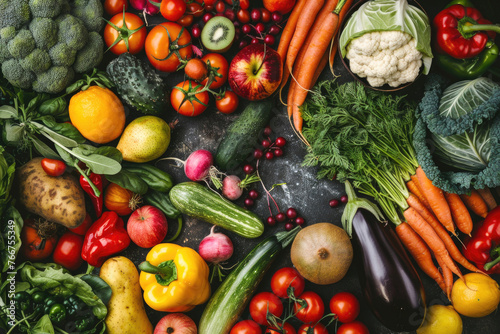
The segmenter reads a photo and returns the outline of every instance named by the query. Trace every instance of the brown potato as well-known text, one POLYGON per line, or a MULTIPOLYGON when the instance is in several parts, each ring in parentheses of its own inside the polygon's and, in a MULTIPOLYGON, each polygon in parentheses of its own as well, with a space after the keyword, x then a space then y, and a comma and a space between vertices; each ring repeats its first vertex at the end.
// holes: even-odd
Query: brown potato
POLYGON ((65 172, 62 176, 56 177, 50 176, 46 174, 41 165, 42 158, 34 158, 17 170, 16 179, 18 202, 28 211, 38 215, 47 220, 71 228, 79 226, 84 220, 86 215, 84 193, 77 180, 73 175, 65 172))

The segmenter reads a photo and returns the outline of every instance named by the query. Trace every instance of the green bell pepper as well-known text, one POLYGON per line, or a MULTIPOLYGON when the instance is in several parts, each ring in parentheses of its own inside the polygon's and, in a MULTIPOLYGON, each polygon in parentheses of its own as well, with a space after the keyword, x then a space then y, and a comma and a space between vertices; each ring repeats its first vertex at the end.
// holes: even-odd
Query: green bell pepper
POLYGON ((81 318, 76 320, 75 323, 76 330, 81 331, 89 330, 93 328, 95 326, 97 319, 93 314, 87 317, 83 318, 81 318))
POLYGON ((28 292, 24 291, 20 291, 22 292, 17 292, 14 296, 15 308, 20 311, 26 312, 30 312, 32 308, 33 304, 33 300, 31 296, 28 292))
POLYGON ((80 316, 86 308, 88 308, 86 304, 78 297, 74 295, 72 295, 68 297, 63 301, 63 305, 65 306, 68 316, 73 317, 80 316))
POLYGON ((466 80, 474 79, 482 75, 494 64, 498 57, 499 53, 499 48, 491 39, 486 45, 485 49, 476 57, 468 59, 457 59, 445 54, 437 54, 435 58, 439 65, 444 71, 458 79, 466 80))
POLYGON ((54 324, 58 325, 63 324, 67 317, 67 313, 66 309, 63 304, 55 304, 51 306, 48 314, 50 319, 54 324))
POLYGON ((51 296, 47 298, 46 297, 44 304, 44 314, 49 314, 49 312, 52 306, 59 303, 58 298, 54 297, 55 296, 51 296))
POLYGON ((148 164, 138 164, 134 163, 124 162, 123 164, 123 168, 139 176, 143 181, 147 183, 148 187, 156 191, 163 192, 167 192, 173 187, 173 182, 171 176, 167 173, 160 169, 148 164))

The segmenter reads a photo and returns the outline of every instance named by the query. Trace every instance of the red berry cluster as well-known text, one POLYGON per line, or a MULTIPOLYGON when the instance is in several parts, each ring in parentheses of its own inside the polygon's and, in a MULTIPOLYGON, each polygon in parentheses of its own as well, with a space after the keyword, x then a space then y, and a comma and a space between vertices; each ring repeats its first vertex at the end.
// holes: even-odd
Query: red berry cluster
POLYGON ((285 228, 288 232, 293 229, 295 224, 301 226, 306 222, 303 217, 298 216, 298 211, 294 208, 288 208, 286 213, 280 212, 274 216, 269 216, 266 221, 268 225, 273 226, 277 223, 281 223, 285 222, 285 228))
POLYGON ((338 206, 340 203, 345 204, 348 202, 348 198, 347 195, 344 195, 339 198, 341 199, 331 199, 329 202, 330 207, 334 208, 338 206))

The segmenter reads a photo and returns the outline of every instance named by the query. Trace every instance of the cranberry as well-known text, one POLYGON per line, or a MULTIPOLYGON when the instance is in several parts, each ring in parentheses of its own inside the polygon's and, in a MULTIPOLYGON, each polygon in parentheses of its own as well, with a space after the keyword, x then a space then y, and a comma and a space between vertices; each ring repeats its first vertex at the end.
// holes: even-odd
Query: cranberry
POLYGON ((330 207, 334 208, 338 206, 340 202, 339 201, 338 199, 333 199, 329 201, 329 203, 330 207))
POLYGON ((231 9, 226 9, 224 12, 224 16, 230 20, 233 21, 235 20, 236 16, 235 12, 231 9))
POLYGON ((300 226, 304 224, 305 222, 304 218, 300 217, 298 217, 295 219, 295 223, 300 226))
POLYGON ((259 159, 263 156, 263 152, 262 150, 257 148, 258 149, 255 149, 253 154, 254 158, 258 160, 259 159))
POLYGON ((288 231, 292 230, 294 226, 292 223, 286 223, 285 226, 285 230, 288 231))
POLYGON ((251 165, 248 164, 243 167, 243 170, 246 175, 247 174, 252 174, 255 170, 255 168, 251 165))
POLYGON ((347 195, 343 195, 340 199, 341 203, 346 204, 348 201, 348 197, 347 195))
POLYGON ((248 194, 249 198, 250 198, 254 200, 258 198, 259 197, 259 193, 255 189, 251 189, 253 190, 250 190, 248 194))
POLYGON ((273 12, 272 15, 272 20, 275 22, 280 22, 282 20, 283 16, 278 12, 273 12))
POLYGON ((259 23, 255 25, 255 27, 256 31, 260 33, 264 33, 265 29, 265 25, 263 23, 259 23))
POLYGON ((214 15, 210 13, 206 13, 202 16, 204 17, 202 18, 204 23, 206 23, 212 18, 213 18, 214 15))
POLYGON ((263 136, 269 137, 272 132, 272 130, 270 126, 267 126, 264 130, 263 134, 265 135, 263 136))
POLYGON ((241 40, 239 44, 239 48, 242 49, 248 45, 248 41, 246 40, 241 40))
POLYGON ((270 160, 274 158, 274 156, 273 152, 269 151, 265 153, 265 158, 268 160, 270 160))
POLYGON ((197 38, 199 38, 201 35, 201 28, 198 24, 194 24, 191 29, 191 33, 192 37, 197 38))
POLYGON ((274 26, 271 26, 268 32, 269 32, 269 34, 273 35, 277 35, 279 34, 281 30, 277 25, 272 25, 274 26))
POLYGON ((260 43, 259 39, 255 38, 252 38, 251 43, 252 44, 259 44, 260 43))
POLYGON ((276 223, 276 221, 274 217, 270 216, 269 216, 266 221, 267 221, 267 224, 271 226, 274 226, 276 223))
POLYGON ((276 215, 275 219, 276 217, 277 222, 284 222, 286 219, 286 215, 284 213, 280 212, 276 215))
POLYGON ((242 26, 242 32, 245 34, 249 34, 252 30, 251 26, 248 24, 246 24, 242 26))
POLYGON ((253 9, 250 14, 251 19, 253 22, 257 22, 261 20, 262 15, 261 11, 258 9, 253 9))
POLYGON ((288 219, 292 219, 296 218, 298 214, 296 209, 292 208, 290 208, 286 211, 286 215, 288 219))
POLYGON ((245 208, 246 207, 252 207, 254 204, 254 200, 250 198, 246 198, 244 201, 245 208))
POLYGON ((276 146, 281 147, 285 146, 286 144, 286 139, 282 137, 278 137, 275 142, 276 146))
POLYGON ((282 149, 280 148, 276 148, 274 151, 274 155, 277 157, 279 157, 283 156, 284 153, 282 149))
POLYGON ((269 140, 265 139, 264 139, 261 144, 263 144, 261 145, 265 148, 267 148, 271 146, 271 142, 269 140))
POLYGON ((270 46, 272 46, 275 42, 275 37, 273 35, 267 34, 269 35, 266 35, 264 39, 264 43, 265 43, 270 46))

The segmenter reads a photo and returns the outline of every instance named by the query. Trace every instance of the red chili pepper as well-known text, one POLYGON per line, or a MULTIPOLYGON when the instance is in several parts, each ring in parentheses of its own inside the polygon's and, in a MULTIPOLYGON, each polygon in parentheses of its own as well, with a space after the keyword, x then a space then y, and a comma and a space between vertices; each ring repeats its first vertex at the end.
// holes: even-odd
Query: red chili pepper
POLYGON ((489 213, 484 221, 476 225, 472 233, 472 237, 468 239, 464 242, 463 253, 466 258, 471 261, 474 262, 479 269, 483 269, 487 274, 500 273, 500 206, 498 206, 489 213))
POLYGON ((80 177, 80 184, 83 190, 90 196, 97 218, 101 216, 103 209, 103 192, 102 194, 103 187, 103 183, 102 176, 97 174, 91 173, 88 177, 89 179, 98 190, 98 195, 92 187, 92 186, 88 181, 82 174, 80 177))
POLYGON ((500 33, 500 26, 492 24, 491 22, 483 18, 482 14, 478 10, 474 8, 457 4, 446 8, 436 15, 433 22, 437 32, 437 39, 436 37, 438 51, 449 55, 458 59, 465 59, 472 58, 480 54, 484 49, 489 39, 494 39, 496 31, 500 33))
POLYGON ((123 220, 113 211, 105 211, 102 215, 90 228, 86 233, 82 250, 82 258, 92 266, 100 268, 107 258, 122 251, 128 247, 130 243, 130 238, 124 226, 123 220))

